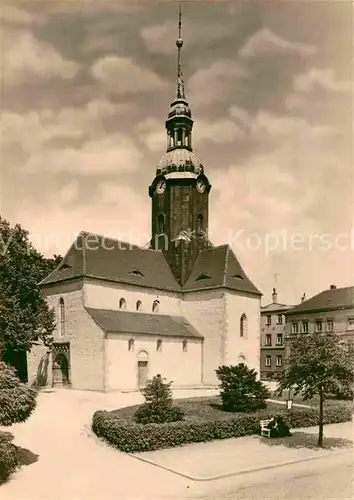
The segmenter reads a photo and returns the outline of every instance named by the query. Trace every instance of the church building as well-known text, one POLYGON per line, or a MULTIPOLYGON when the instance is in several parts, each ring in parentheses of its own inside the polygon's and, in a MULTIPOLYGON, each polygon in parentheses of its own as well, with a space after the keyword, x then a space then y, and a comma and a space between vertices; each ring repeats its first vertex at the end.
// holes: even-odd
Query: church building
POLYGON ((177 388, 217 386, 215 370, 222 365, 245 363, 259 373, 260 329, 260 304, 261 294, 247 276, 229 245, 214 246, 208 236, 208 216, 211 185, 201 161, 193 151, 192 142, 193 119, 186 97, 180 59, 182 45, 180 20, 177 44, 178 62, 176 95, 170 107, 166 122, 167 148, 160 161, 148 191, 151 201, 151 238, 147 249, 87 232, 80 233, 57 268, 40 283, 41 290, 56 316, 56 326, 53 345, 49 350, 42 345, 34 346, 28 356, 29 384, 65 386, 75 389, 106 391, 136 391, 156 374, 161 374, 177 388))

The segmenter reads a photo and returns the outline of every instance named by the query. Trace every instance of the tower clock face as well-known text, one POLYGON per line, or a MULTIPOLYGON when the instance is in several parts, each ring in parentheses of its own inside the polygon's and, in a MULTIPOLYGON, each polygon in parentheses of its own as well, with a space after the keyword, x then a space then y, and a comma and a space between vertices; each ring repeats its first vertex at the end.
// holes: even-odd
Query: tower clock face
POLYGON ((206 185, 205 184, 202 180, 198 180, 196 186, 199 193, 204 193, 205 189, 206 189, 206 185))
POLYGON ((163 194, 166 188, 166 182, 164 180, 160 180, 156 185, 156 193, 159 194, 163 194))

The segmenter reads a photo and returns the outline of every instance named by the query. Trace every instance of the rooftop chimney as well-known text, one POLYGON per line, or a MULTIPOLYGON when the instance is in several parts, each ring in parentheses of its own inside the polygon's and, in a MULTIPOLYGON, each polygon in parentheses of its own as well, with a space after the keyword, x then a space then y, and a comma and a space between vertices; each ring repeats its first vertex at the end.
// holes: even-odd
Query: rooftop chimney
POLYGON ((273 304, 277 303, 277 293, 275 288, 273 288, 272 299, 273 304))
POLYGON ((330 285, 330 289, 332 290, 337 288, 336 285, 332 285, 334 284, 330 285))
POLYGON ((305 301, 306 301, 306 293, 304 293, 301 298, 301 303, 305 301))

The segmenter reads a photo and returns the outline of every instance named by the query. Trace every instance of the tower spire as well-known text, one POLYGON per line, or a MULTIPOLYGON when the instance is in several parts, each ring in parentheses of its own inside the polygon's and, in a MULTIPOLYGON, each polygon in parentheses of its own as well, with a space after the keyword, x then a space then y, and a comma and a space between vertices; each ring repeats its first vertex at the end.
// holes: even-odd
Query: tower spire
POLYGON ((181 32, 182 30, 182 15, 181 4, 179 4, 179 11, 178 34, 178 39, 176 40, 177 52, 177 82, 176 95, 177 99, 185 99, 185 93, 183 75, 181 68, 181 49, 183 45, 183 41, 181 32))

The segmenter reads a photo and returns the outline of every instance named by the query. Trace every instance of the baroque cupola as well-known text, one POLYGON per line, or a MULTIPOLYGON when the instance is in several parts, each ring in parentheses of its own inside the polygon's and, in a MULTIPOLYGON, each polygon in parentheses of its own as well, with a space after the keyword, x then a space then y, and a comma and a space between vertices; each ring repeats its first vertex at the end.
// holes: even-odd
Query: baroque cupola
POLYGON ((177 72, 176 93, 175 98, 170 105, 167 119, 165 123, 167 134, 167 151, 162 157, 157 168, 157 175, 162 174, 167 174, 179 172, 189 172, 195 176, 203 174, 203 167, 201 162, 197 155, 193 152, 192 143, 192 136, 193 122, 191 110, 186 98, 184 80, 181 65, 181 50, 183 46, 183 40, 181 37, 181 12, 180 10, 179 23, 179 35, 176 41, 177 51, 177 72))
POLYGON ((178 37, 176 42, 177 50, 177 76, 175 97, 170 106, 167 119, 165 123, 167 134, 167 147, 157 166, 155 179, 149 188, 149 194, 152 199, 152 225, 151 248, 162 250, 177 280, 182 286, 188 279, 198 253, 210 245, 208 238, 208 197, 211 186, 204 172, 203 166, 197 155, 193 152, 192 143, 192 136, 193 122, 191 110, 187 101, 181 63, 181 51, 183 44, 181 33, 181 9, 179 9, 178 37))

